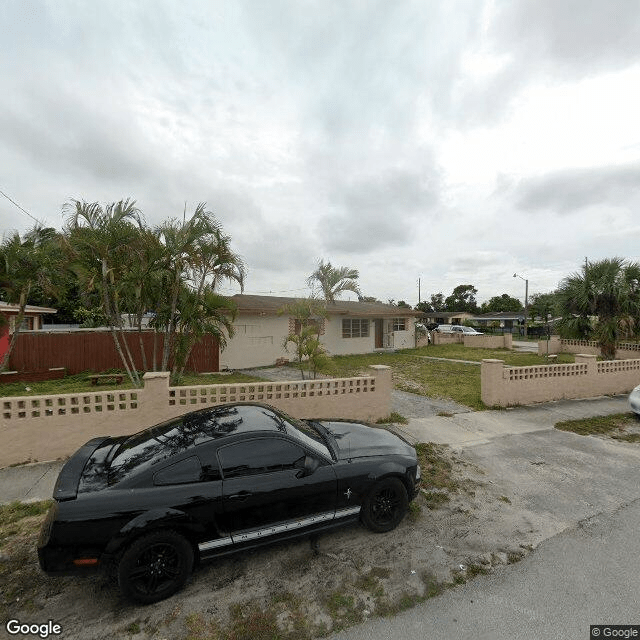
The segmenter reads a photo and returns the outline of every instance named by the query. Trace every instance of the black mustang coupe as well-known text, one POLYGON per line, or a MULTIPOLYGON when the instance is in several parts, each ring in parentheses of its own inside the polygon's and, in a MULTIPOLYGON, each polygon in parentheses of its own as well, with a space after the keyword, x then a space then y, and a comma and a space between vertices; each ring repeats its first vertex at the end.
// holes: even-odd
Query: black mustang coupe
POLYGON ((88 442, 66 462, 55 484, 53 505, 42 528, 38 549, 40 565, 49 575, 65 575, 103 566, 115 568, 122 593, 141 603, 153 603, 171 595, 184 585, 195 563, 201 558, 223 555, 275 540, 326 530, 360 518, 371 531, 386 532, 398 526, 416 492, 421 477, 414 448, 387 430, 347 421, 296 420, 267 405, 239 403, 218 406, 189 413, 128 437, 97 437, 88 442))

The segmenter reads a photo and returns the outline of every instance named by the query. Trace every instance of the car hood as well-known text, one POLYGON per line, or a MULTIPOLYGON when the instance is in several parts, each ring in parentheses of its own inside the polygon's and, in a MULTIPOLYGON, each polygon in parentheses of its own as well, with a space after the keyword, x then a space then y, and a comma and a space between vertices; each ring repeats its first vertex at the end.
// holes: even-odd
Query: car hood
POLYGON ((378 428, 359 423, 344 421, 320 421, 321 425, 334 437, 338 452, 338 459, 348 459, 393 454, 415 456, 415 450, 397 435, 383 428, 378 428))

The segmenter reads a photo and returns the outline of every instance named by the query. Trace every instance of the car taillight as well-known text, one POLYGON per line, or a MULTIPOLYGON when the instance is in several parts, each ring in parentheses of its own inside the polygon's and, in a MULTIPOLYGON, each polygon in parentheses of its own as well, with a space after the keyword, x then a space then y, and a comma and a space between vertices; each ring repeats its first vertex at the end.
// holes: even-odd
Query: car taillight
POLYGON ((73 564, 77 566, 93 566, 97 565, 99 561, 98 558, 78 558, 73 560, 73 564))

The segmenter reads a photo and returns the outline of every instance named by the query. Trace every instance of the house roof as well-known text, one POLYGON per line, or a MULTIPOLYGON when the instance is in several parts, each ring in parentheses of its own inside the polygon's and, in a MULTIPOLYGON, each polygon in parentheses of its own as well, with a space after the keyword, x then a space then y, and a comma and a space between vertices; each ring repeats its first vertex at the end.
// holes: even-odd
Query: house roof
MULTIPOLYGON (((30 305, 26 305, 25 309, 25 313, 32 314, 51 314, 58 313, 56 309, 44 307, 30 305)), ((15 304, 7 303, 3 301, 0 301, 0 312, 5 313, 13 313, 17 314, 19 310, 19 305, 15 304)))
POLYGON ((524 319, 525 315, 523 311, 521 312, 491 312, 483 314, 480 314, 473 316, 473 319, 484 320, 520 320, 524 319))
MULTIPOLYGON (((363 317, 419 317, 422 313, 409 308, 398 307, 394 305, 379 303, 337 300, 336 302, 326 305, 328 315, 343 315, 363 317)), ((295 302, 300 298, 237 294, 232 297, 237 306, 238 312, 243 313, 254 313, 277 314, 282 307, 295 302)))
POLYGON ((436 311, 432 312, 426 312, 422 314, 427 318, 442 317, 446 318, 461 317, 465 316, 469 317, 473 315, 469 312, 465 311, 436 311))

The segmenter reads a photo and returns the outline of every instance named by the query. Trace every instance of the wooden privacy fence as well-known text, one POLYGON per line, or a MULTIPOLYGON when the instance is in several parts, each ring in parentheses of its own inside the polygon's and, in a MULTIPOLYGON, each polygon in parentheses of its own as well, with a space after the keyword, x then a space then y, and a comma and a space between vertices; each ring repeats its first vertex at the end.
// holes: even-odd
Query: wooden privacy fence
MULTIPOLYGON (((30 331, 19 334, 10 361, 10 368, 16 371, 39 371, 51 368, 64 367, 70 375, 89 370, 98 371, 123 368, 122 360, 117 352, 112 335, 109 331, 101 330, 80 329, 61 332, 30 331)), ((213 336, 204 336, 193 348, 185 370, 197 372, 213 372, 219 370, 219 344, 213 336)), ((137 331, 126 331, 125 336, 138 370, 144 370, 139 335, 137 331)), ((152 366, 154 345, 154 331, 143 331, 141 336, 149 370, 152 366)), ((160 366, 162 356, 163 336, 158 334, 156 348, 157 365, 160 366)))

